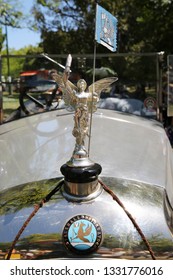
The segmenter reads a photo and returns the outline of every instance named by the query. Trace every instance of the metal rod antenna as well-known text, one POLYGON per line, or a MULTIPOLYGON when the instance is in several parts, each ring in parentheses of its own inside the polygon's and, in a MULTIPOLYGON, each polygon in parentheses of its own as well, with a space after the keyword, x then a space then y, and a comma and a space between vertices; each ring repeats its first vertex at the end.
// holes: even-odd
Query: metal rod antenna
MULTIPOLYGON (((95 74, 96 58, 96 42, 95 40, 94 47, 94 52, 93 67, 93 79, 92 94, 92 105, 93 103, 93 97, 95 90, 95 85, 94 87, 95 79, 95 74)), ((89 158, 90 148, 91 142, 91 138, 92 122, 93 110, 93 106, 91 106, 90 121, 89 134, 88 149, 88 156, 89 158)))
MULTIPOLYGON (((92 94, 92 105, 93 103, 93 97, 95 90, 95 84, 94 86, 95 80, 95 74, 96 58, 96 38, 94 41, 94 52, 93 67, 93 79, 92 94)), ((93 106, 91 106, 90 121, 89 134, 88 149, 88 158, 90 153, 91 137, 92 121, 93 111, 93 106)), ((96 31, 96 22, 97 6, 97 1, 95 0, 96 7, 95 18, 95 33, 96 31)))

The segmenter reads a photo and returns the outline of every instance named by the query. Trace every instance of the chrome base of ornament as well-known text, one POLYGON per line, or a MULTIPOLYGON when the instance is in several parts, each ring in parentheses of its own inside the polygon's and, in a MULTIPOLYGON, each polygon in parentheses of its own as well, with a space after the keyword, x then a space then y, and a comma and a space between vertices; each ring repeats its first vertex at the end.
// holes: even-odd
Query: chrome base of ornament
POLYGON ((85 167, 89 166, 94 165, 94 162, 89 158, 86 150, 84 146, 82 145, 75 144, 75 150, 74 148, 73 154, 71 158, 67 163, 68 166, 73 167, 85 167))
POLYGON ((101 172, 102 169, 100 165, 96 163, 92 163, 92 165, 88 166, 82 166, 78 167, 74 166, 70 166, 67 164, 62 165, 61 168, 61 172, 64 176, 64 188, 63 195, 66 199, 76 201, 84 201, 93 199, 99 195, 102 191, 102 187, 100 185, 98 181, 98 176, 101 172))
POLYGON ((67 163, 68 166, 73 167, 88 167, 94 165, 94 162, 87 157, 82 158, 78 158, 72 157, 67 163))
POLYGON ((64 190, 62 191, 62 195, 69 201, 80 202, 84 202, 92 200, 99 196, 102 193, 103 189, 97 179, 96 181, 85 183, 74 183, 65 181, 64 184, 64 190))

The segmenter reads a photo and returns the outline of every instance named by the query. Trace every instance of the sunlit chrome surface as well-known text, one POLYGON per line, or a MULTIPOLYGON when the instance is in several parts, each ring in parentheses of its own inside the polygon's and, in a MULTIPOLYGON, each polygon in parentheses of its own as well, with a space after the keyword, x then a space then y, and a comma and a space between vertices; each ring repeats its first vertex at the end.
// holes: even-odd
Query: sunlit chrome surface
POLYGON ((173 209, 170 204, 169 201, 168 197, 166 192, 165 191, 164 204, 164 210, 167 223, 169 228, 173 235, 173 209))
POLYGON ((98 180, 95 180, 95 181, 88 183, 74 183, 65 181, 64 184, 64 190, 63 195, 67 200, 74 201, 87 201, 95 198, 100 195, 100 194, 102 191, 102 189, 99 183, 98 184, 98 180))
MULTIPOLYGON (((123 210, 104 189, 96 199, 81 203, 70 202, 63 197, 63 189, 62 192, 56 193, 36 214, 26 228, 15 247, 15 252, 19 253, 23 259, 60 258, 74 258, 81 257, 67 250, 63 243, 62 236, 63 227, 68 220, 76 215, 82 214, 89 215, 97 219, 103 230, 103 240, 101 245, 95 253, 85 256, 88 258, 107 258, 148 259, 152 259, 140 236, 123 210)), ((158 259, 172 259, 173 243, 173 238, 165 220, 163 209, 164 190, 160 187, 137 182, 112 178, 101 178, 116 194, 134 218, 144 233, 158 259)), ((58 178, 54 179, 30 183, 9 189, 1 192, 0 223, 0 257, 3 259, 10 247, 11 242, 13 241, 17 233, 33 210, 33 205, 47 195, 57 184, 58 178)))
MULTIPOLYGON (((125 178, 158 185, 165 187, 165 183, 170 185, 170 194, 172 190, 172 180, 170 163, 172 155, 170 152, 171 148, 165 132, 160 123, 150 120, 109 110, 99 110, 93 116, 93 122, 91 143, 90 158, 95 162, 102 165, 102 176, 114 176, 120 178, 125 178), (168 169, 169 166, 168 174, 166 174, 168 169)), ((68 113, 64 110, 59 110, 36 115, 8 123, 0 127, 0 158, 1 174, 0 188, 2 189, 17 185, 33 180, 39 180, 61 176, 60 168, 71 156, 75 142, 74 138, 71 134, 73 124, 72 113, 68 113)))
MULTIPOLYGON (((93 116, 90 158, 95 162, 101 164, 102 168, 102 176, 129 179, 159 186, 166 188, 171 206, 173 207, 173 162, 172 149, 166 134, 162 126, 159 122, 139 117, 110 110, 99 109, 93 116)), ((73 126, 72 113, 68 113, 63 108, 62 110, 54 111, 25 118, 0 126, 0 189, 3 189, 21 184, 33 180, 37 180, 53 178, 61 175, 60 168, 71 156, 75 143, 74 137, 71 134, 73 126)))

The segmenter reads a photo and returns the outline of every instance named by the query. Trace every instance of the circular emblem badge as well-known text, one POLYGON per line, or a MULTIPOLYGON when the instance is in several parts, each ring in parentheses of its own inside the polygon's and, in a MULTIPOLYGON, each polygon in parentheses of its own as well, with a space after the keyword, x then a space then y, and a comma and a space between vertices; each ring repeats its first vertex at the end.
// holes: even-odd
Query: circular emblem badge
POLYGON ((102 240, 102 231, 100 226, 97 221, 93 218, 87 215, 77 215, 69 220, 66 224, 63 231, 63 236, 64 242, 66 247, 72 251, 77 253, 78 254, 85 254, 90 253, 98 249, 99 246, 102 240))
POLYGON ((144 100, 144 104, 145 108, 147 108, 149 110, 155 110, 156 106, 156 100, 152 97, 148 97, 144 100))

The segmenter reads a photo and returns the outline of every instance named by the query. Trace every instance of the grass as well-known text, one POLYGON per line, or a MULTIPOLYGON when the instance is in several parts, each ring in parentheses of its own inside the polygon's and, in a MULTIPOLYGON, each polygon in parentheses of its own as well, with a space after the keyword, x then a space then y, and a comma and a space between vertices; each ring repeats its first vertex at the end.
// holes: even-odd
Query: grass
POLYGON ((3 118, 4 120, 13 112, 19 107, 19 93, 13 92, 12 96, 11 94, 10 96, 8 92, 3 92, 3 118))

